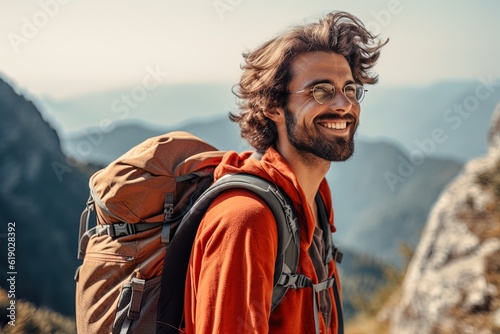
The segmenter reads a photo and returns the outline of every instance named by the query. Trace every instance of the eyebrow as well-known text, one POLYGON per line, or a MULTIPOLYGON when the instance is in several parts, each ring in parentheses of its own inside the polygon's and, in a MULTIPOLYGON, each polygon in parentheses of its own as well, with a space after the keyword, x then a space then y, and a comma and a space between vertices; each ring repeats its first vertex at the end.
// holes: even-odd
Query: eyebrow
MULTIPOLYGON (((335 86, 334 82, 328 79, 314 79, 306 84, 303 88, 304 89, 309 88, 307 87, 312 87, 318 84, 323 83, 327 83, 331 84, 335 86)), ((355 81, 350 79, 346 81, 345 81, 342 87, 343 87, 348 84, 355 83, 355 81)))

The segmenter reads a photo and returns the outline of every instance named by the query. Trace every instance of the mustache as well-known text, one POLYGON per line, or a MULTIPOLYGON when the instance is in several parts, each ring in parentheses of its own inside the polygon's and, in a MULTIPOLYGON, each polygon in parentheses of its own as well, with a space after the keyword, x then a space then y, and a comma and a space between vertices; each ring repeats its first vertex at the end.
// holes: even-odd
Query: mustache
POLYGON ((326 113, 328 114, 323 114, 316 117, 316 121, 339 121, 354 122, 356 121, 356 117, 351 114, 339 115, 340 114, 330 113, 326 113))

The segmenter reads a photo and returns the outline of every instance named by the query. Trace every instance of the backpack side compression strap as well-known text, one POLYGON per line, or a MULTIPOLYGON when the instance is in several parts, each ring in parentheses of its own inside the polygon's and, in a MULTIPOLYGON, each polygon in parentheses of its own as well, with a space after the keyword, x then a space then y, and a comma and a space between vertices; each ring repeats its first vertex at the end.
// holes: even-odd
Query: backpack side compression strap
POLYGON ((293 211, 293 207, 289 199, 273 184, 259 177, 246 174, 225 175, 204 192, 183 219, 172 241, 167 249, 162 275, 162 285, 169 288, 162 288, 158 305, 157 322, 157 333, 168 334, 173 333, 177 334, 182 322, 184 299, 185 279, 192 246, 201 220, 212 201, 223 192, 230 189, 245 189, 251 191, 262 198, 267 204, 271 210, 277 223, 278 235, 278 255, 276 262, 274 278, 275 284, 272 299, 272 311, 277 306, 288 289, 288 287, 276 284, 280 278, 285 267, 295 273, 298 265, 299 253, 299 239, 298 222, 293 211))

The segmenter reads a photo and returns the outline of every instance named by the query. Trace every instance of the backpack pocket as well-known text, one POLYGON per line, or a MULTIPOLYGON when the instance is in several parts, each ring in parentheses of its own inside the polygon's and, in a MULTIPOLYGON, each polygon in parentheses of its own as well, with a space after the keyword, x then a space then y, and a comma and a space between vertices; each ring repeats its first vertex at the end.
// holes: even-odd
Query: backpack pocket
POLYGON ((116 315, 113 324, 112 334, 133 333, 139 330, 142 333, 156 333, 156 327, 157 306, 160 293, 161 281, 161 275, 152 279, 148 280, 139 279, 134 277, 131 281, 123 284, 117 307, 116 315))
MULTIPOLYGON (((145 279, 149 290, 149 281, 161 275, 161 269, 163 265, 163 259, 166 248, 160 241, 161 227, 124 237, 114 239, 106 235, 101 236, 93 235, 89 240, 83 263, 80 267, 78 274, 76 288, 76 316, 78 333, 112 333, 117 316, 117 306, 120 299, 126 297, 127 292, 121 292, 125 287, 132 283, 132 279, 139 277, 145 279)), ((156 318, 152 324, 156 325, 156 318)))

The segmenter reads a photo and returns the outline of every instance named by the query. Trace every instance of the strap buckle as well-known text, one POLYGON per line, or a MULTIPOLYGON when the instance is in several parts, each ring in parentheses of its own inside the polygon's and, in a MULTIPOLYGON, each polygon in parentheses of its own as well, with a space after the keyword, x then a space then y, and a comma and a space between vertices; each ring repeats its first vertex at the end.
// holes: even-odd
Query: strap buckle
POLYGON ((121 223, 117 223, 110 225, 105 225, 108 229, 108 234, 113 238, 117 238, 119 237, 131 235, 136 233, 136 229, 134 225, 135 224, 121 223))
POLYGON ((96 233, 98 236, 107 235, 114 239, 118 238, 119 237, 131 235, 137 232, 136 228, 134 224, 122 223, 113 223, 115 224, 100 225, 102 226, 98 227, 96 233))

